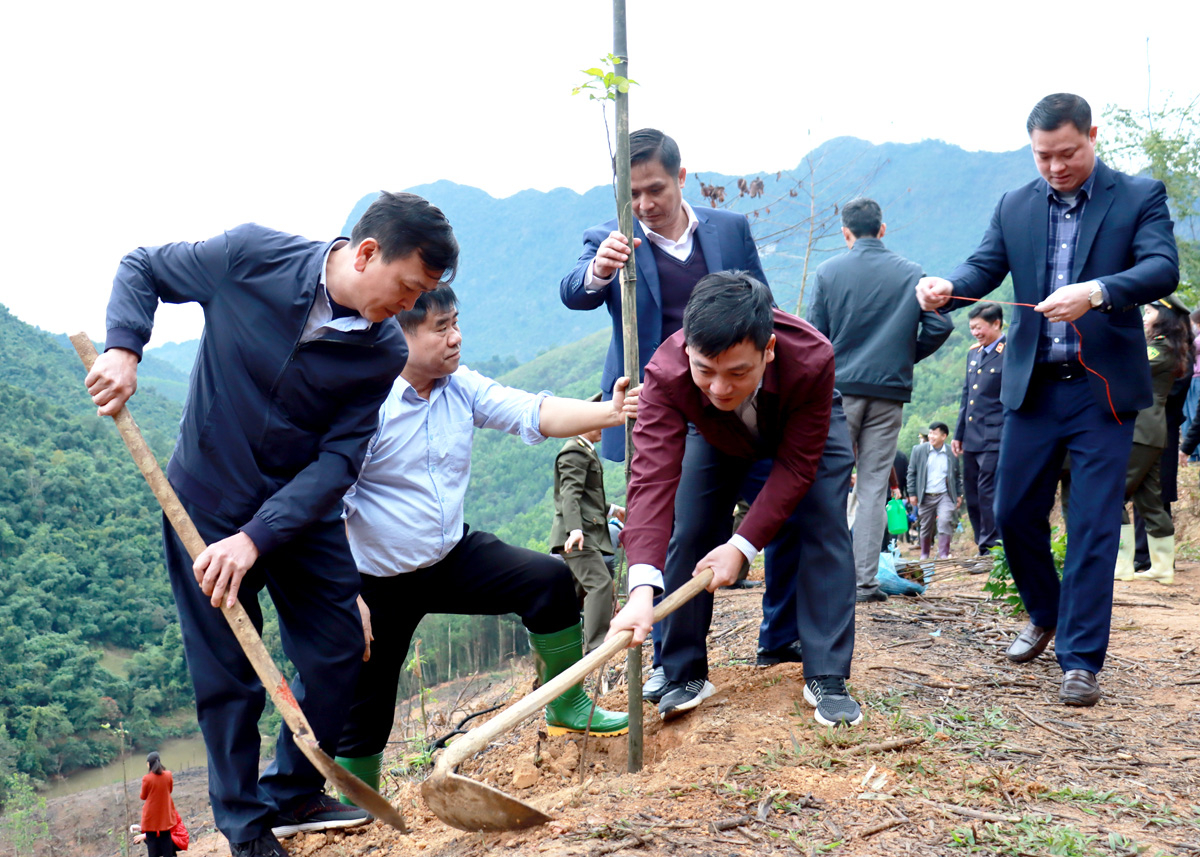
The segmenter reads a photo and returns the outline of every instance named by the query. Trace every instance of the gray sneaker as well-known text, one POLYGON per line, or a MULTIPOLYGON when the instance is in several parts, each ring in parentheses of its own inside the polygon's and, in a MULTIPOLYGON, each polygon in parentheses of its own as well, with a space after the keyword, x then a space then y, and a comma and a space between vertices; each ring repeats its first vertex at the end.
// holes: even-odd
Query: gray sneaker
POLYGON ((818 722, 826 726, 857 725, 862 722, 863 716, 859 704, 849 696, 846 686, 845 677, 824 675, 810 678, 806 680, 803 693, 805 701, 816 709, 815 718, 818 722))
POLYGON ((715 686, 707 680, 690 680, 683 685, 675 687, 664 694, 659 705, 659 711, 661 718, 665 721, 670 721, 699 706, 701 702, 715 693, 715 686))
POLYGON ((665 676, 665 670, 661 665, 652 669, 642 687, 642 692, 643 700, 651 702, 656 704, 660 702, 666 690, 668 682, 665 676))

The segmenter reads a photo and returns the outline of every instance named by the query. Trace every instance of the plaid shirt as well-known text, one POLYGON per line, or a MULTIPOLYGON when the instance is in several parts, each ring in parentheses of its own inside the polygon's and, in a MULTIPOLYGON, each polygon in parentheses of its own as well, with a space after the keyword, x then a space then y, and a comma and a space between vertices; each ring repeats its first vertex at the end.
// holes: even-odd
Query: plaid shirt
MULTIPOLYGON (((1043 297, 1047 297, 1058 288, 1073 283, 1072 274, 1080 224, 1094 183, 1095 173, 1095 168, 1078 190, 1073 204, 1065 203, 1047 183, 1046 189, 1049 205, 1047 260, 1047 288, 1043 297)), ((1080 347, 1078 334, 1072 324, 1065 322, 1052 322, 1043 316, 1037 358, 1037 362, 1062 363, 1078 360, 1080 347)))

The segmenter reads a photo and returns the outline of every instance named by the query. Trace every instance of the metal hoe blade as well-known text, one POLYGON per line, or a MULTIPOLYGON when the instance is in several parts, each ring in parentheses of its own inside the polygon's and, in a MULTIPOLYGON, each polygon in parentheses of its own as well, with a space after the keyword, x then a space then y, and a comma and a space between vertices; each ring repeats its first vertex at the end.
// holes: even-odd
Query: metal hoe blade
MULTIPOLYGON (((433 772, 422 786, 422 795, 429 807, 440 820, 458 829, 470 831, 499 831, 526 828, 547 822, 552 818, 540 810, 493 787, 457 774, 453 769, 484 748, 493 738, 513 728, 541 709, 629 644, 633 633, 626 631, 612 638, 581 660, 483 725, 472 730, 449 746, 437 763, 433 772)), ((706 569, 662 601, 654 610, 654 619, 656 623, 705 589, 712 580, 713 570, 706 569)))

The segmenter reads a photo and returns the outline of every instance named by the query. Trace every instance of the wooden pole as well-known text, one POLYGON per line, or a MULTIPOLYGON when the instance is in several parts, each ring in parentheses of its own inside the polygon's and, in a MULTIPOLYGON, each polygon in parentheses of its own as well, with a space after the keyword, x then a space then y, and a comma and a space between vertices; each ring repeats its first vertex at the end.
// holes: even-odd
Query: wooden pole
MULTIPOLYGON (((630 164, 628 92, 616 92, 616 163, 618 224, 632 251, 634 241, 630 164)), ((633 384, 641 383, 636 312, 636 270, 633 252, 620 272, 625 374, 633 384)), ((641 771, 643 764, 642 674, 641 651, 639 647, 627 651, 627 670, 629 717, 627 768, 629 772, 641 771)), ((621 77, 628 77, 625 0, 613 0, 614 72, 621 77)), ((625 430, 625 473, 627 487, 630 479, 633 453, 632 422, 627 420, 625 430)))

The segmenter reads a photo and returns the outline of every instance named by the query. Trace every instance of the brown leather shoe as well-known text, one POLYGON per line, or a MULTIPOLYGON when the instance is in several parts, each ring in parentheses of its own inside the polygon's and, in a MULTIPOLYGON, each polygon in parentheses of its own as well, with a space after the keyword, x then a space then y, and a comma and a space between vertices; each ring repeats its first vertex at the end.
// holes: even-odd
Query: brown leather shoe
POLYGON ((1091 672, 1080 669, 1072 669, 1064 673, 1059 695, 1059 700, 1064 704, 1072 706, 1087 707, 1094 706, 1101 697, 1101 690, 1095 675, 1091 672))
POLYGON ((1023 663, 1033 660, 1045 650, 1055 633, 1055 628, 1044 629, 1029 622, 1005 652, 1008 659, 1017 663, 1023 663))

